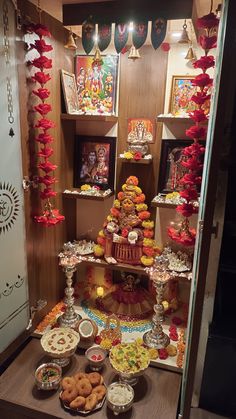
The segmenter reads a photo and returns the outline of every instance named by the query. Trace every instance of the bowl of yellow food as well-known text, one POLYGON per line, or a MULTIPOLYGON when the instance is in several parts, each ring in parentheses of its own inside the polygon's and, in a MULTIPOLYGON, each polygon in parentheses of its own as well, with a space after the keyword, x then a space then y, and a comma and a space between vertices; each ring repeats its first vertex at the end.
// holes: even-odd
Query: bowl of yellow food
POLYGON ((127 383, 131 385, 135 385, 137 383, 138 379, 145 371, 148 367, 150 362, 150 356, 148 350, 142 346, 137 344, 135 341, 131 343, 122 343, 115 346, 110 350, 109 359, 112 366, 120 376, 120 380, 127 383))

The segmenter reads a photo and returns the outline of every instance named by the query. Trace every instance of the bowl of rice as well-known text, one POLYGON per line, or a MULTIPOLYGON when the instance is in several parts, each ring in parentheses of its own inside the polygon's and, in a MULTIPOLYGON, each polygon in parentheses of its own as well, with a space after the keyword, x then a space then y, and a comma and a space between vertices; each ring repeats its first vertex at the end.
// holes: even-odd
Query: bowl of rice
POLYGON ((134 392, 133 388, 129 384, 120 382, 114 382, 108 386, 107 393, 107 405, 113 412, 116 415, 123 413, 129 410, 132 406, 134 399, 134 392))

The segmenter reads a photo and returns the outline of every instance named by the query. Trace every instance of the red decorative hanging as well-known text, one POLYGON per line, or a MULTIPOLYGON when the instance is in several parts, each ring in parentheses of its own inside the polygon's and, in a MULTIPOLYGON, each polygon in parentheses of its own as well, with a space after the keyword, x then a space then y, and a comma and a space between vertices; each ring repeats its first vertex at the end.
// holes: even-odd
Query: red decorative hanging
POLYGON ((197 105, 198 109, 188 114, 195 124, 186 131, 186 135, 194 141, 192 145, 184 148, 183 153, 185 157, 181 164, 188 169, 188 173, 184 175, 180 181, 182 188, 179 195, 187 201, 177 206, 176 211, 181 214, 184 218, 179 229, 175 229, 172 227, 168 227, 168 234, 171 239, 180 244, 186 246, 193 246, 195 242, 196 233, 195 229, 190 228, 189 218, 198 212, 198 208, 194 204, 198 196, 199 187, 201 184, 201 176, 202 172, 205 148, 198 141, 206 138, 207 127, 200 125, 208 119, 208 109, 207 112, 204 106, 211 97, 209 90, 213 81, 206 72, 210 68, 214 67, 215 61, 214 56, 208 56, 209 51, 216 46, 217 37, 216 32, 219 22, 219 20, 213 12, 197 20, 197 27, 204 30, 204 34, 199 37, 199 42, 201 46, 205 51, 205 55, 199 59, 193 64, 195 68, 201 69, 202 73, 196 76, 192 81, 192 85, 198 88, 197 93, 192 96, 191 100, 197 105))
POLYGON ((44 208, 43 214, 34 217, 35 221, 47 227, 55 225, 63 221, 65 217, 59 213, 59 209, 53 209, 50 199, 58 194, 52 189, 57 179, 50 174, 58 167, 51 163, 49 159, 53 153, 53 148, 48 145, 54 141, 53 136, 48 133, 48 130, 56 126, 54 122, 47 118, 47 114, 53 110, 51 104, 45 102, 50 96, 50 90, 45 87, 45 85, 51 78, 50 74, 44 71, 52 68, 52 60, 47 57, 44 54, 52 50, 54 48, 49 44, 47 44, 43 37, 50 37, 51 35, 47 27, 41 24, 28 26, 28 32, 38 34, 39 39, 35 40, 33 44, 29 45, 39 53, 39 57, 34 59, 30 64, 40 70, 31 77, 32 81, 39 84, 41 86, 33 90, 33 94, 38 97, 40 103, 32 109, 40 116, 37 122, 34 126, 38 131, 35 141, 40 143, 41 147, 37 153, 39 159, 37 167, 44 173, 38 177, 38 183, 41 185, 40 198, 46 201, 44 208))

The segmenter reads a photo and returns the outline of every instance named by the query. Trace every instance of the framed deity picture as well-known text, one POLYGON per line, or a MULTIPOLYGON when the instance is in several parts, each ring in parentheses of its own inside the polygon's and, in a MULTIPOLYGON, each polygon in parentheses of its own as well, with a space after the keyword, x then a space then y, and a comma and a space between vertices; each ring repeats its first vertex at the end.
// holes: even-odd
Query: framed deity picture
POLYGON ((79 112, 79 103, 77 90, 76 85, 75 75, 64 70, 61 70, 61 79, 65 105, 66 111, 69 114, 78 114, 79 112))
POLYGON ((118 67, 118 63, 119 57, 116 55, 112 55, 102 56, 101 61, 94 61, 94 56, 78 55, 76 58, 76 62, 75 69, 77 89, 79 101, 79 113, 83 114, 102 115, 114 115, 116 112, 117 89, 118 67))
POLYGON ((89 184, 92 186, 98 186, 102 189, 114 189, 115 156, 115 137, 101 137, 81 136, 77 136, 75 143, 74 177, 74 187, 79 187, 84 184, 89 184))
POLYGON ((197 92, 197 87, 192 85, 191 81, 194 79, 194 76, 173 76, 172 80, 172 84, 170 96, 170 101, 169 112, 175 115, 187 114, 187 113, 192 111, 196 109, 196 105, 191 99, 192 95, 197 92))
MULTIPOLYGON (((161 153, 158 188, 158 193, 166 194, 174 191, 178 192, 181 188, 179 181, 188 171, 188 169, 182 166, 181 162, 186 159, 182 152, 184 148, 194 143, 190 140, 178 140, 174 139, 170 140, 166 139, 162 140, 161 153)), ((204 145, 204 141, 199 142, 204 145)))
POLYGON ((137 143, 153 143, 155 138, 155 134, 154 127, 155 127, 154 120, 149 119, 145 118, 129 118, 128 121, 128 143, 132 143, 130 144, 137 143))

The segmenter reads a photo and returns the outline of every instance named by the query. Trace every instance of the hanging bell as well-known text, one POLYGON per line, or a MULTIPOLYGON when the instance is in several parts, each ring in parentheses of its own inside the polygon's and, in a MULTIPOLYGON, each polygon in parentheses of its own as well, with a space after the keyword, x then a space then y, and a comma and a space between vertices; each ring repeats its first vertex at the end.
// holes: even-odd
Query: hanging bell
POLYGON ((191 61, 196 59, 196 56, 193 50, 192 46, 190 46, 185 57, 185 59, 191 61))
POLYGON ((130 49, 129 55, 128 58, 134 60, 141 58, 140 55, 139 50, 134 47, 136 46, 132 45, 130 49))
POLYGON ((102 59, 101 54, 99 48, 96 48, 95 54, 93 60, 94 61, 101 61, 102 59))
POLYGON ((76 50, 77 48, 72 32, 70 31, 68 36, 67 43, 63 46, 66 48, 72 50, 76 50))
POLYGON ((185 20, 182 31, 181 36, 178 42, 179 43, 185 44, 190 42, 190 40, 188 34, 186 20, 185 20))

